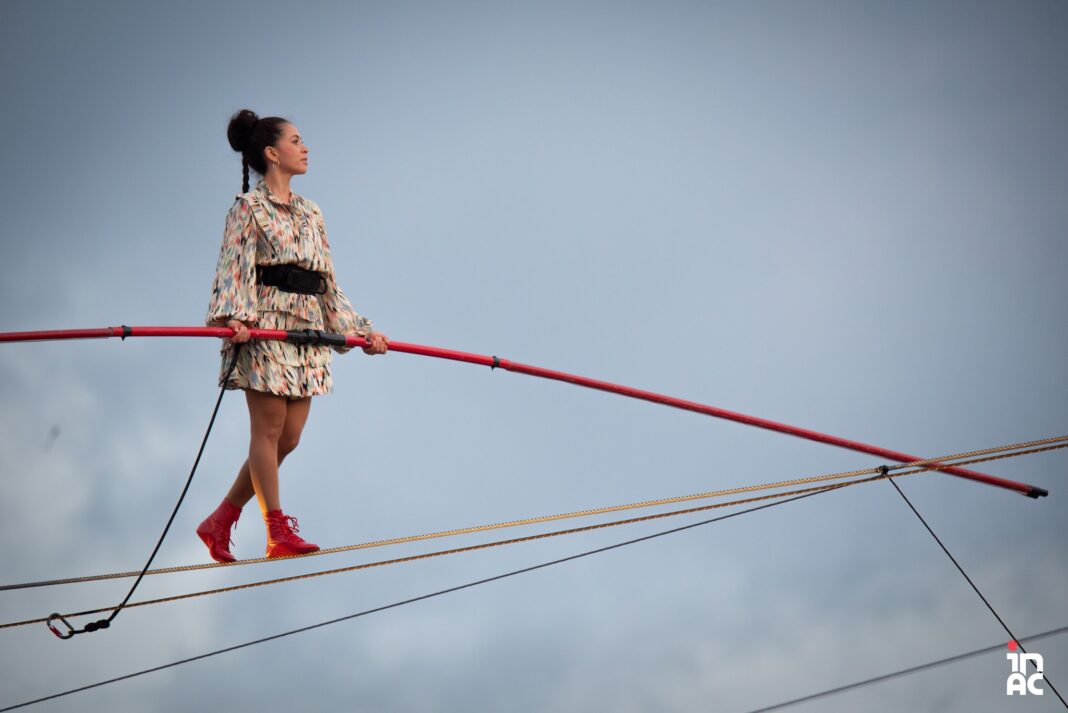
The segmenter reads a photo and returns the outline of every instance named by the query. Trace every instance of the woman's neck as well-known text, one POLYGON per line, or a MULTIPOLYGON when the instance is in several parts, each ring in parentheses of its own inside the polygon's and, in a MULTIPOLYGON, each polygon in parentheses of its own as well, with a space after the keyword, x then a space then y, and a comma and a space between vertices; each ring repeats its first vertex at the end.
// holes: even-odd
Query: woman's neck
POLYGON ((290 185, 291 175, 278 171, 269 170, 267 174, 264 178, 265 183, 273 195, 284 202, 289 203, 292 195, 290 185))

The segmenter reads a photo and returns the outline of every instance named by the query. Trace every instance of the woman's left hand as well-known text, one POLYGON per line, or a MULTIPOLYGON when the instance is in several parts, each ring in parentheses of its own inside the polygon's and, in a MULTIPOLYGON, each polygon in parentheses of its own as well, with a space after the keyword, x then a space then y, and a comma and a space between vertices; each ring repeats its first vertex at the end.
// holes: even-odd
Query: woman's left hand
POLYGON ((371 333, 363 338, 368 342, 368 346, 363 347, 363 351, 367 354, 371 355, 378 354, 383 354, 387 352, 389 342, 388 337, 384 334, 376 332, 371 333))

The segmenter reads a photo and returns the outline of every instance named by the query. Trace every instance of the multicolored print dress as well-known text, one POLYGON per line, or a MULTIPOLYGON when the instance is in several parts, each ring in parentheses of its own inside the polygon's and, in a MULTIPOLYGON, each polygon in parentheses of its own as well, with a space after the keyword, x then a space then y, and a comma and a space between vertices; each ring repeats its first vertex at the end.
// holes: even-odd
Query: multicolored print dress
MULTIPOLYGON (((317 204, 294 193, 287 204, 273 195, 262 180, 252 190, 239 196, 228 213, 206 321, 208 326, 223 326, 232 318, 259 329, 311 329, 364 336, 372 331, 372 322, 358 314, 336 282, 322 213, 317 204), (256 282, 256 265, 292 264, 324 274, 327 292, 318 296, 288 292, 256 282)), ((236 368, 224 388, 249 389, 294 398, 330 393, 332 387, 330 346, 300 345, 277 341, 251 340, 241 348, 236 368)), ((229 368, 233 344, 223 341, 220 385, 229 368)), ((334 347, 341 354, 350 348, 334 347)))

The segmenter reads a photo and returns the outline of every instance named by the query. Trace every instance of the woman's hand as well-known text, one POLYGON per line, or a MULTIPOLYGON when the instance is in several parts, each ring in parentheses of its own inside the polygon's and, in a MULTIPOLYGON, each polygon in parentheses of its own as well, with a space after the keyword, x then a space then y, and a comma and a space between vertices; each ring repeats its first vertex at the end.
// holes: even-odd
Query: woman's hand
POLYGON ((250 340, 250 336, 247 327, 244 323, 238 320, 229 320, 226 326, 235 331, 235 334, 228 340, 233 343, 244 343, 250 340))
POLYGON ((387 336, 381 333, 373 332, 363 338, 369 343, 362 349, 365 353, 370 355, 387 353, 388 349, 388 345, 389 341, 387 336))

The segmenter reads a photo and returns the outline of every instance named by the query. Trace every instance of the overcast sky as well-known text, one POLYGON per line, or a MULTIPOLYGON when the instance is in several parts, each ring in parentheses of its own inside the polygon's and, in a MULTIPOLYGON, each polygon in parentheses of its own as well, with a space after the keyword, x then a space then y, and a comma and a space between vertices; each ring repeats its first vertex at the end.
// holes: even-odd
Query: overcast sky
MULTIPOLYGON (((292 187, 323 207, 339 280, 360 311, 393 339, 484 353, 641 387, 929 457, 1068 433, 1068 341, 1063 323, 1068 259, 1068 7, 1062 2, 95 2, 0 0, 0 216, 0 331, 128 325, 202 325, 227 210, 241 187, 240 157, 225 142, 226 121, 240 107, 291 119, 310 146, 310 169, 292 187)), ((1007 636, 888 484, 875 483, 809 499, 42 704, 36 710, 565 711, 745 711, 1007 640, 1007 636)), ((370 358, 357 351, 334 360, 335 393, 315 400, 301 446, 281 468, 283 506, 301 519, 301 534, 324 547, 879 465, 873 458, 620 397, 490 369, 399 354, 370 358)), ((132 339, 0 345, 0 533, 4 583, 140 568, 186 479, 217 394, 217 341, 132 339)), ((42 625, 0 632, 0 707, 694 521, 690 517, 123 612, 111 630, 59 643, 42 625)), ((912 476, 900 484, 1017 635, 1068 626, 1068 458, 1063 451, 988 464, 984 472, 1048 488, 1040 501, 945 475, 912 476)), ((798 711, 1054 711, 1054 697, 1005 698, 1008 663, 1003 651, 794 708, 798 711)), ((158 565, 205 562, 194 528, 219 502, 247 451, 248 416, 241 394, 230 392, 158 565)), ((188 592, 501 538, 491 535, 145 580, 135 599, 188 592)), ((121 581, 1 593, 0 623, 118 603, 131 582, 121 581)), ((1068 693, 1068 636, 1036 642, 1051 680, 1068 693)), ((262 556, 264 530, 253 504, 233 534, 239 558, 262 556)))

